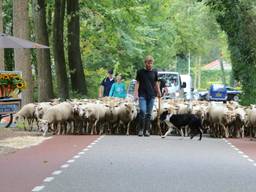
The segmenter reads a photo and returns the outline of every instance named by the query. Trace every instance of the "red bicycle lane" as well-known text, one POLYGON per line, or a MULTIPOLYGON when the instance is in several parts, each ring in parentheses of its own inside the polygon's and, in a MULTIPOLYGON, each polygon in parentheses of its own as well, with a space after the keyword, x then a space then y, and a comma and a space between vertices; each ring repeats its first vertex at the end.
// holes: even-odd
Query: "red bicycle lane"
POLYGON ((249 138, 244 138, 240 139, 239 137, 239 139, 235 138, 231 138, 227 139, 227 140, 243 152, 247 155, 252 159, 255 161, 256 161, 256 139, 252 140, 249 138))
POLYGON ((23 149, 19 150, 14 153, 9 154, 0 156, 0 192, 27 192, 32 190, 36 186, 41 184, 46 177, 51 176, 51 173, 56 170, 67 161, 99 137, 100 136, 53 136, 53 138, 46 140, 42 143, 38 145, 23 149))

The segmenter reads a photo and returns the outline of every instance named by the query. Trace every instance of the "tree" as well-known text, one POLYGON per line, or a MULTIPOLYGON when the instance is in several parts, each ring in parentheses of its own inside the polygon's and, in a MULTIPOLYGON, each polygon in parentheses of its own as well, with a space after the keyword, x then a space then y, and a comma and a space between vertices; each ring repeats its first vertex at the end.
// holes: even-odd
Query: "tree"
POLYGON ((219 0, 215 1, 211 0, 206 0, 206 4, 216 13, 216 18, 222 29, 227 33, 229 49, 231 53, 231 57, 233 70, 235 79, 239 80, 241 82, 243 91, 244 91, 243 104, 250 104, 255 103, 256 91, 256 84, 255 86, 256 77, 255 73, 256 73, 256 33, 255 31, 256 27, 256 22, 255 3, 247 0, 219 0))
POLYGON ((60 97, 64 99, 70 98, 69 97, 68 78, 67 75, 65 59, 64 44, 63 39, 64 27, 64 23, 65 7, 66 1, 64 0, 55 0, 54 16, 53 33, 53 38, 54 56, 56 72, 56 73, 58 92, 59 97, 60 97))
MULTIPOLYGON (((4 58, 4 50, 2 49, 0 49, 0 70, 4 70, 5 69, 4 58)), ((3 17, 2 19, 3 11, 2 7, 3 3, 2 0, 0 0, 0 32, 3 32, 3 17)))
POLYGON ((81 58, 80 45, 80 31, 79 10, 79 0, 67 0, 67 4, 68 26, 68 35, 67 33, 68 41, 68 55, 69 67, 71 79, 72 90, 81 94, 86 94, 86 88, 85 77, 81 58))
MULTIPOLYGON (((30 56, 31 54, 29 49, 16 49, 14 50, 15 70, 19 70, 22 71, 22 75, 27 85, 26 89, 23 92, 23 104, 27 104, 28 103, 33 102, 33 84, 32 71, 31 60, 30 56)), ((25 39, 29 39, 29 27, 28 6, 28 0, 13 0, 13 26, 14 36, 16 36, 25 39)))
MULTIPOLYGON (((52 78, 51 67, 50 54, 50 50, 48 49, 38 49, 37 52, 37 58, 38 78, 37 76, 38 82, 38 100, 39 102, 46 101, 53 98, 53 91, 52 78)), ((32 3, 33 11, 33 15, 35 32, 36 40, 37 42, 45 45, 49 45, 48 35, 46 21, 45 6, 45 0, 33 0, 32 3)))

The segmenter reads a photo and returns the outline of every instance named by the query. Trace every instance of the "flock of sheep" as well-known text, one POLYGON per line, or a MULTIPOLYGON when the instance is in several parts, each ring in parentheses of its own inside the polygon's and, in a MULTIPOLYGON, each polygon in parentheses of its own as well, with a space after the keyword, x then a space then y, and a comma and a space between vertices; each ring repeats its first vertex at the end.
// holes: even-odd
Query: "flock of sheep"
MULTIPOLYGON (((73 100, 62 102, 56 100, 52 102, 32 103, 24 105, 20 111, 15 116, 15 121, 23 120, 25 127, 25 121, 28 122, 29 131, 36 127, 38 131, 43 131, 43 135, 47 135, 47 132, 51 131, 55 134, 127 134, 137 134, 138 126, 138 115, 139 111, 138 104, 132 100, 128 99, 119 99, 106 97, 98 100, 92 99, 73 100)), ((192 113, 201 118, 204 127, 212 137, 216 137, 220 138, 225 137, 238 137, 251 136, 255 137, 256 131, 256 106, 244 107, 235 102, 227 102, 226 104, 217 102, 198 101, 196 100, 191 101, 175 100, 161 100, 160 110, 158 110, 158 104, 156 99, 152 115, 152 123, 151 134, 159 134, 157 123, 158 112, 161 113, 167 110, 171 113, 180 114, 192 113)), ((167 130, 166 125, 161 124, 162 131, 167 130)), ((185 135, 188 135, 189 127, 185 127, 185 135)))

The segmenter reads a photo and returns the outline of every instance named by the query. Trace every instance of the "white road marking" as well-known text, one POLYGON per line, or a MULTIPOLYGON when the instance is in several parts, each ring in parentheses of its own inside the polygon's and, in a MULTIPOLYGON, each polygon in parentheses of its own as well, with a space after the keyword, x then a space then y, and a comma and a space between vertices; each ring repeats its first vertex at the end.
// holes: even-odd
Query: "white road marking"
POLYGON ((62 173, 62 171, 60 170, 56 170, 58 171, 55 171, 51 174, 54 175, 58 175, 62 173))
POLYGON ((72 163, 76 160, 72 159, 67 161, 68 163, 72 163))
POLYGON ((33 191, 31 192, 35 192, 40 191, 45 187, 43 186, 37 186, 31 190, 33 191))
POLYGON ((74 157, 75 159, 80 158, 80 155, 75 155, 74 157))
POLYGON ((54 177, 48 177, 44 179, 44 182, 50 182, 55 179, 54 178, 54 177))
POLYGON ((245 152, 240 151, 237 147, 232 144, 225 139, 224 140, 229 146, 230 144, 230 147, 237 151, 241 156, 245 158, 250 162, 255 163, 252 165, 256 166, 256 163, 253 162, 256 162, 247 155, 243 153, 245 152))
MULTIPOLYGON (((89 149, 104 137, 105 136, 102 136, 100 137, 85 148, 80 152, 77 154, 80 154, 73 157, 76 159, 80 157, 80 155, 81 155, 85 153, 85 151, 91 150, 89 149)), ((37 192, 42 190, 45 186, 41 185, 43 186, 37 186, 32 189, 32 192, 37 192)), ((54 177, 47 177, 42 181, 45 182, 50 182, 55 179, 54 178, 54 177)), ((52 171, 52 175, 58 175, 62 173, 62 171, 61 170, 57 170, 53 172, 52 171)), ((66 168, 70 166, 69 164, 65 164, 60 167, 62 168, 66 168)), ((73 159, 71 159, 66 162, 68 163, 72 163, 76 161, 73 159)))
POLYGON ((69 164, 65 164, 61 166, 61 168, 65 168, 69 167, 69 164))

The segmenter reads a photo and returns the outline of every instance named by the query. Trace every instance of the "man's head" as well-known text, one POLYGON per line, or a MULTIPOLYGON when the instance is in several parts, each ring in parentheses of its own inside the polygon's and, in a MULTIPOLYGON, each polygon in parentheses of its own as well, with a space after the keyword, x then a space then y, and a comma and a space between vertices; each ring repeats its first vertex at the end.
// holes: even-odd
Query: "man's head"
POLYGON ((150 55, 149 55, 145 57, 144 63, 146 70, 151 71, 152 69, 153 64, 154 62, 154 58, 150 55))
POLYGON ((113 75, 113 69, 109 69, 108 71, 108 75, 111 76, 113 75))

